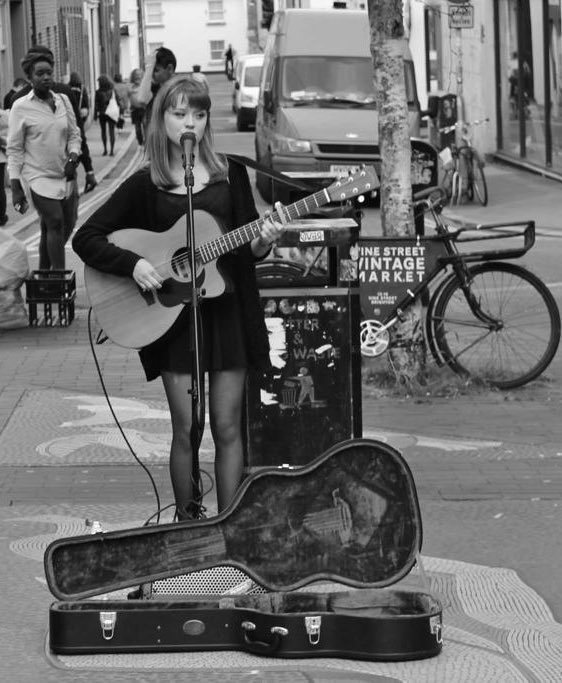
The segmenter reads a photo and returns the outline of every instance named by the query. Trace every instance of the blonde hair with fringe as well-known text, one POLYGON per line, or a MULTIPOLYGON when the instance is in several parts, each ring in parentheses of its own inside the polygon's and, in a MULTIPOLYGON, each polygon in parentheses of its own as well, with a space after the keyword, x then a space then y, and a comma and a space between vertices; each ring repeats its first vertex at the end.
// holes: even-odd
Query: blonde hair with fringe
POLYGON ((189 76, 176 76, 164 83, 160 88, 154 100, 147 136, 146 153, 148 159, 151 178, 157 187, 168 189, 176 185, 170 173, 171 143, 167 136, 164 123, 164 115, 167 110, 176 106, 183 101, 187 101, 189 106, 194 109, 206 111, 208 115, 203 137, 199 144, 199 152, 201 160, 208 170, 210 178, 209 183, 216 182, 227 178, 227 160, 214 151, 212 130, 210 120, 211 101, 207 86, 189 76))

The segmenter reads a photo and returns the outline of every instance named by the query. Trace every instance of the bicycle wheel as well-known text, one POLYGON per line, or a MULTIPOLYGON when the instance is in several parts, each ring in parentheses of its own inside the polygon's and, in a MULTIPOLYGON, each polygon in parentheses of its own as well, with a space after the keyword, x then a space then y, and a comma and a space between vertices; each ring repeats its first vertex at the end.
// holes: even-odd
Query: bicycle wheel
POLYGON ((473 190, 473 194, 475 194, 482 206, 486 206, 488 202, 488 193, 487 184, 483 168, 484 163, 476 152, 472 152, 472 161, 469 173, 470 175, 469 184, 473 190))
POLYGON ((456 275, 449 279, 441 291, 426 329, 434 336, 433 343, 444 361, 456 372, 478 378, 502 389, 508 389, 520 386, 538 377, 547 367, 555 355, 560 339, 560 314, 554 298, 544 283, 535 275, 518 265, 507 263, 490 262, 470 267, 470 294, 473 298, 474 313, 456 275))

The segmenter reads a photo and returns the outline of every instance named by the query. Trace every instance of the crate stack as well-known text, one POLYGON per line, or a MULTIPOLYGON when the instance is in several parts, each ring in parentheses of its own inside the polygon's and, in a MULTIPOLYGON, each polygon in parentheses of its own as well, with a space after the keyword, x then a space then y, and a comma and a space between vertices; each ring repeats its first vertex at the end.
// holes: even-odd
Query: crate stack
POLYGON ((74 318, 74 305, 76 293, 76 281, 75 272, 71 270, 34 270, 26 281, 26 300, 29 312, 29 325, 35 327, 69 326, 74 318))

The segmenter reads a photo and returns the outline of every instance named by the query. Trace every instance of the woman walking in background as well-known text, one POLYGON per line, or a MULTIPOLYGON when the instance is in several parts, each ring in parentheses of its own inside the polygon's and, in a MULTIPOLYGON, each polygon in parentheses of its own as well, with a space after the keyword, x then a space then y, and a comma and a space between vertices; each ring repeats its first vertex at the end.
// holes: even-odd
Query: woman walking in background
POLYGON ((95 93, 94 120, 99 120, 103 147, 103 156, 107 155, 107 134, 109 131, 110 155, 114 156, 115 136, 115 127, 121 112, 115 94, 113 83, 107 75, 102 74, 98 78, 98 88, 95 93))
POLYGON ((131 120, 135 129, 135 133, 138 144, 142 146, 144 143, 144 118, 145 108, 144 104, 140 103, 137 96, 143 76, 143 71, 137 68, 132 71, 130 76, 129 91, 129 103, 131 115, 131 120))

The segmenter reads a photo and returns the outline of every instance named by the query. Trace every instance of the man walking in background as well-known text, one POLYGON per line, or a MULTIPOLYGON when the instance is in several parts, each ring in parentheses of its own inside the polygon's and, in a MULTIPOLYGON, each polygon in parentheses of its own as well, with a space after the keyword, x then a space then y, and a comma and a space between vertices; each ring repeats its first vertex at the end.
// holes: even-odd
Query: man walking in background
POLYGON ((162 84, 169 80, 175 73, 177 62, 174 53, 166 47, 160 47, 147 59, 145 71, 135 98, 139 104, 145 106, 145 131, 149 124, 152 111, 152 105, 155 97, 162 84))

